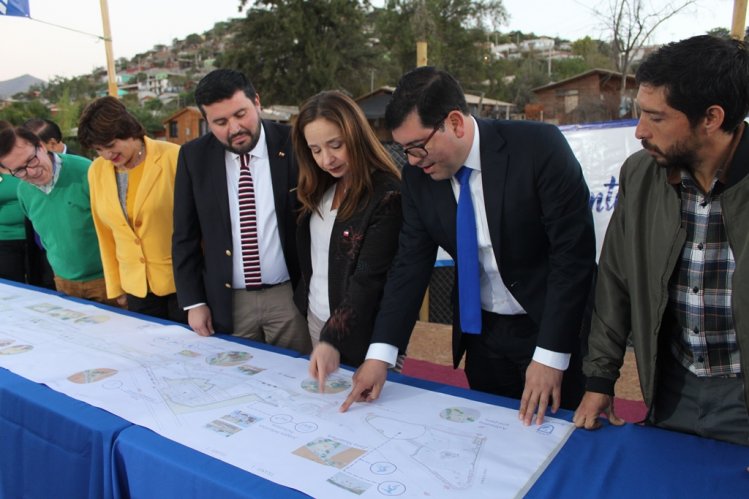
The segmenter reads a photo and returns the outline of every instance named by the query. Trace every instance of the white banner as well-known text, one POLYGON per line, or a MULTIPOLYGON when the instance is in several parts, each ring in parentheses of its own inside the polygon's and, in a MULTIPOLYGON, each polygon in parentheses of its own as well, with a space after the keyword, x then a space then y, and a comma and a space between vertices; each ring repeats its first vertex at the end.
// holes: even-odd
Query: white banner
POLYGON ((619 180, 619 171, 623 163, 629 156, 642 148, 641 144, 635 137, 636 119, 618 122, 560 127, 582 167, 584 175, 590 191, 590 207, 593 213, 596 235, 597 257, 599 257, 606 229, 618 196, 619 180))

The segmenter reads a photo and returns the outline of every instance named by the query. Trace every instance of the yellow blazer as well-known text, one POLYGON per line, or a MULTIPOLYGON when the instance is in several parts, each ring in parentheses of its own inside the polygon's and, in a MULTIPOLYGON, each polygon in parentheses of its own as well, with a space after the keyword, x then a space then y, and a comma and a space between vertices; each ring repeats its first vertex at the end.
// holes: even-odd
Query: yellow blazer
POLYGON ((134 202, 132 228, 126 219, 118 197, 115 168, 112 162, 100 157, 91 164, 88 174, 90 187, 91 209, 100 249, 108 298, 115 298, 125 293, 144 298, 149 290, 156 295, 163 296, 176 292, 172 267, 171 244, 173 225, 174 182, 176 171, 179 146, 168 142, 150 140, 145 137, 146 153, 143 173, 134 202))

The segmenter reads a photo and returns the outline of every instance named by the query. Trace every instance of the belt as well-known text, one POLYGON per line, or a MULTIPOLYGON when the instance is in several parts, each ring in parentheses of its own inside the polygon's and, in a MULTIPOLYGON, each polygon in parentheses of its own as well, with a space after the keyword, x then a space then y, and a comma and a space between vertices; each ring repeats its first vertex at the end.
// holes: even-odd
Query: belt
POLYGON ((260 285, 252 286, 246 286, 245 290, 250 291, 257 291, 261 290, 268 289, 282 285, 287 283, 290 281, 287 281, 289 280, 281 282, 272 284, 266 284, 264 283, 260 285))

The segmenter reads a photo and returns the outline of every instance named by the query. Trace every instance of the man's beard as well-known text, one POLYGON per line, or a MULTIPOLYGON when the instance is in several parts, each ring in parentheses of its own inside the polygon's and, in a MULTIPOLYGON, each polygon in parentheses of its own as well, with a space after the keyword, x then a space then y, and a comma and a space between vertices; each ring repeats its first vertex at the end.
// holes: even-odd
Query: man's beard
POLYGON ((688 171, 694 171, 699 162, 697 152, 699 148, 699 144, 696 137, 691 137, 688 140, 677 142, 664 151, 648 142, 646 139, 641 140, 642 147, 647 150, 656 153, 653 158, 659 166, 666 168, 682 168, 688 171))
POLYGON ((258 122, 256 130, 252 132, 245 129, 242 129, 238 132, 228 137, 228 143, 223 144, 224 148, 233 153, 238 154, 244 154, 250 152, 256 146, 259 141, 261 129, 261 123, 258 122), (237 149, 231 145, 233 139, 242 135, 247 135, 251 137, 250 142, 237 149))

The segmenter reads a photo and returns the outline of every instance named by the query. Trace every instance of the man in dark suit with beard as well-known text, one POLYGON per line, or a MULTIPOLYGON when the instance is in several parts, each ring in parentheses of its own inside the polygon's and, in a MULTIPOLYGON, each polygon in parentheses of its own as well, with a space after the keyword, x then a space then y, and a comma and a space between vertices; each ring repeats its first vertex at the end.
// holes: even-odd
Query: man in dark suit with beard
POLYGON ((581 370, 580 354, 583 319, 595 269, 594 229, 589 204, 589 192, 579 164, 558 128, 540 123, 487 120, 471 117, 461 86, 450 74, 431 67, 420 67, 403 76, 384 115, 395 142, 403 147, 409 163, 404 167, 402 188, 403 220, 398 254, 390 272, 366 360, 354 376, 354 388, 342 407, 344 411, 355 401, 376 400, 399 350, 405 351, 433 267, 438 246, 444 248, 456 261, 456 287, 454 291, 453 358, 456 367, 466 352, 466 372, 471 388, 522 400, 519 416, 526 424, 542 422, 546 408, 574 408, 582 396, 584 382, 581 370))
POLYGON ((292 301, 293 289, 299 275, 295 243, 296 194, 297 168, 292 155, 289 127, 261 120, 260 98, 252 85, 241 72, 218 68, 205 76, 196 87, 195 98, 211 132, 184 145, 180 151, 175 186, 173 253, 174 272, 179 302, 188 312, 188 324, 200 335, 207 336, 219 331, 308 353, 312 347, 305 322, 292 301))

